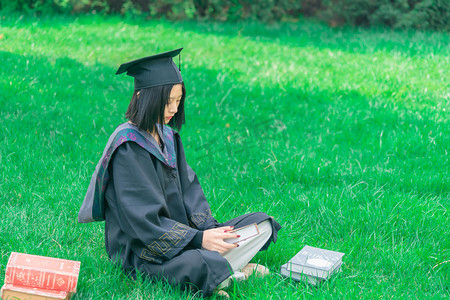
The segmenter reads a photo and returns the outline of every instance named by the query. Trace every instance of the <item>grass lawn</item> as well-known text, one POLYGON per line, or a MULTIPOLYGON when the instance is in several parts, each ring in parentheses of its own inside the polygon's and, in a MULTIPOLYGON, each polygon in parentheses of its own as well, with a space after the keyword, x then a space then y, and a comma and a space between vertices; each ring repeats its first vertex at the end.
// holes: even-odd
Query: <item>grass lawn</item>
POLYGON ((182 46, 181 67, 187 90, 187 123, 181 132, 188 161, 198 175, 216 218, 221 222, 248 212, 263 211, 275 217, 283 227, 277 243, 255 257, 255 261, 266 265, 273 271, 271 276, 234 285, 228 292, 237 299, 357 298, 446 299, 450 296, 450 159, 450 35, 441 33, 394 32, 377 29, 333 29, 311 22, 270 26, 249 23, 225 24, 131 20, 99 16, 38 18, 0 14, 0 164, 0 285, 3 281, 7 259, 12 251, 80 260, 82 264, 76 299, 194 299, 200 296, 181 292, 163 283, 129 279, 109 261, 104 248, 103 223, 77 224, 77 215, 92 173, 110 133, 123 121, 132 91, 132 77, 113 75, 120 63, 182 46), (342 272, 318 288, 284 279, 278 275, 279 267, 305 245, 345 252, 342 272))

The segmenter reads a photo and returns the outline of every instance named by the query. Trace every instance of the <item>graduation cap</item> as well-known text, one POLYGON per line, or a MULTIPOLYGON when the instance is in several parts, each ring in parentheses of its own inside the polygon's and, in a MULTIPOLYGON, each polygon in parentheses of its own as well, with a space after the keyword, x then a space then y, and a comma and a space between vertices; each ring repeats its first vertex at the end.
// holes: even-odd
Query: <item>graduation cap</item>
POLYGON ((174 84, 183 82, 180 72, 180 70, 174 63, 172 58, 180 53, 183 48, 173 50, 131 61, 120 65, 119 69, 117 70, 116 75, 126 72, 128 76, 134 77, 135 85, 135 90, 169 84, 174 84))

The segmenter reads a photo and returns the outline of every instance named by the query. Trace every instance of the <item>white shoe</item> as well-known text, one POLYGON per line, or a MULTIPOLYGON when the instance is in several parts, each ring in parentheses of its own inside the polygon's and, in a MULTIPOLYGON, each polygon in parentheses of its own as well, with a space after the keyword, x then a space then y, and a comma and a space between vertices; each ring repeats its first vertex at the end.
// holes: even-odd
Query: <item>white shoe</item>
POLYGON ((245 273, 237 271, 235 271, 233 275, 231 275, 232 278, 237 281, 241 281, 246 280, 246 277, 245 273))

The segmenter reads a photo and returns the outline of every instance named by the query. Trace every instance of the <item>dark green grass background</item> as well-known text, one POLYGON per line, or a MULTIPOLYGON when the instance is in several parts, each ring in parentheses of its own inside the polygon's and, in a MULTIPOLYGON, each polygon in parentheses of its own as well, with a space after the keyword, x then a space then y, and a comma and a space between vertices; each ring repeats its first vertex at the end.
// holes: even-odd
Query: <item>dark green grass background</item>
POLYGON ((276 218, 283 226, 278 242, 267 251, 256 256, 254 261, 267 265, 273 271, 271 276, 235 285, 228 290, 233 297, 245 299, 280 298, 448 298, 450 274, 449 210, 450 90, 449 34, 426 32, 389 32, 381 30, 333 29, 310 22, 270 26, 253 23, 225 24, 128 20, 113 17, 49 18, 38 19, 16 15, 2 15, 0 21, 0 119, 1 123, 0 174, 0 284, 11 251, 81 260, 82 266, 76 299, 191 299, 199 296, 181 292, 163 283, 129 279, 109 262, 104 248, 103 223, 78 225, 76 217, 92 173, 110 133, 122 122, 132 91, 132 78, 114 75, 119 63, 183 46, 181 67, 187 90, 187 123, 181 132, 189 162, 198 175, 216 218, 221 221, 252 211, 264 211, 276 218), (342 273, 317 288, 283 279, 277 273, 280 266, 306 245, 345 252, 342 273))

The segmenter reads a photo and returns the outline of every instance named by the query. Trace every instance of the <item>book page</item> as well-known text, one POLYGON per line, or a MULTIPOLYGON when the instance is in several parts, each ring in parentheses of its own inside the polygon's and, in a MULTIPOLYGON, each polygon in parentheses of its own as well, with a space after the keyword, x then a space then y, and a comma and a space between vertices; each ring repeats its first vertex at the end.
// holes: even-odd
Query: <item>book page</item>
POLYGON ((225 239, 224 241, 228 243, 234 244, 239 243, 253 237, 258 235, 259 234, 259 230, 256 223, 251 224, 231 231, 231 233, 234 233, 241 236, 238 238, 225 239))

